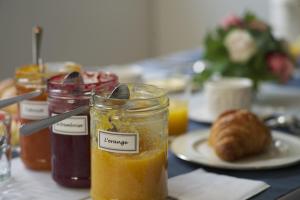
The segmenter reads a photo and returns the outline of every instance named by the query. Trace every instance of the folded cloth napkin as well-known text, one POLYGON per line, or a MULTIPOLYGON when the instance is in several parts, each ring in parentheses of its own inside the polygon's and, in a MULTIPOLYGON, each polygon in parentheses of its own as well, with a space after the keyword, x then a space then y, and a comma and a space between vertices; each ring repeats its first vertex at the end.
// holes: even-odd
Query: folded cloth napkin
POLYGON ((237 178, 224 175, 220 175, 212 173, 209 173, 201 169, 199 169, 192 172, 182 175, 177 176, 169 179, 168 184, 169 196, 175 198, 179 200, 197 200, 201 199, 210 200, 240 200, 247 199, 261 192, 271 186, 261 181, 257 181, 246 179, 237 178))

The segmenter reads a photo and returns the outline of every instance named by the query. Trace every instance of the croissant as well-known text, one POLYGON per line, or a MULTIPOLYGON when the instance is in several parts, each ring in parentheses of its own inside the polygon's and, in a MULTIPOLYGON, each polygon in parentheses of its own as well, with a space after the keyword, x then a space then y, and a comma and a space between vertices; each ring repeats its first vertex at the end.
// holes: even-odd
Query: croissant
POLYGON ((246 110, 233 110, 222 113, 213 124, 209 137, 209 143, 213 148, 218 156, 222 159, 226 161, 233 161, 252 155, 258 154, 264 151, 271 143, 271 136, 270 131, 255 115, 250 112, 246 110))

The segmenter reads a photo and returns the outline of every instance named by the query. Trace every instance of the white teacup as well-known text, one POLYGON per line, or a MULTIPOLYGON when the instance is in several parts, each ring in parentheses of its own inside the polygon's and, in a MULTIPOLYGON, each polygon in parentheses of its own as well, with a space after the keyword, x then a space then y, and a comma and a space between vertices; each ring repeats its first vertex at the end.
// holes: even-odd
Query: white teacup
POLYGON ((252 81, 247 78, 222 78, 222 79, 207 81, 204 86, 204 94, 206 99, 207 105, 207 111, 214 120, 218 116, 225 111, 233 109, 246 109, 250 110, 252 102, 252 81))

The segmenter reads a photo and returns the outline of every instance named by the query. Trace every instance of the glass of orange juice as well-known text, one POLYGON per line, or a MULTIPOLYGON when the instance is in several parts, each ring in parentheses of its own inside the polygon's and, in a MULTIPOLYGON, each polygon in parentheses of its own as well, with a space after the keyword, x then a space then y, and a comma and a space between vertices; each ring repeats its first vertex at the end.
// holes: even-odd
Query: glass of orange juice
POLYGON ((189 104, 189 100, 191 96, 191 86, 189 76, 182 76, 182 78, 181 78, 183 86, 181 91, 175 93, 169 92, 168 97, 169 95, 170 100, 169 113, 169 119, 168 123, 169 133, 170 138, 186 133, 188 128, 188 116, 189 104))
POLYGON ((156 69, 152 75, 148 73, 145 78, 145 82, 152 85, 165 89, 168 93, 170 99, 169 116, 168 129, 169 135, 169 139, 172 140, 176 136, 186 133, 188 128, 188 115, 189 99, 191 95, 192 86, 191 81, 192 74, 194 73, 193 68, 193 64, 189 63, 183 63, 179 64, 172 64, 172 66, 161 66, 161 69, 156 69), (157 72, 160 70, 161 74, 157 72))
POLYGON ((179 98, 172 98, 172 95, 170 98, 169 117, 168 126, 169 132, 169 136, 177 136, 183 134, 187 131, 188 127, 188 101, 187 99, 179 98))
POLYGON ((130 99, 112 99, 108 98, 110 92, 103 92, 93 95, 91 99, 91 133, 92 137, 91 146, 91 195, 93 200, 105 200, 109 199, 128 200, 165 200, 167 196, 167 159, 168 129, 167 125, 168 115, 168 98, 163 90, 156 87, 144 84, 127 84, 130 91, 130 99))

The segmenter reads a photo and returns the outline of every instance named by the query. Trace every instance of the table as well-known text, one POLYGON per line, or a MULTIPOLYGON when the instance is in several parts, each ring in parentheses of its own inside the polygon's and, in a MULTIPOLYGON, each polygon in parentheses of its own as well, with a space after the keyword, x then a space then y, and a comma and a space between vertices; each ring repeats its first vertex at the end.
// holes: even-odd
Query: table
MULTIPOLYGON (((223 170, 206 167, 198 164, 194 164, 180 159, 175 156, 172 152, 169 152, 168 164, 169 168, 169 178, 177 175, 186 173, 199 168, 202 168, 209 172, 237 177, 263 181, 270 185, 271 187, 255 197, 251 198, 257 200, 275 199, 289 192, 294 190, 296 188, 300 187, 300 164, 280 169, 266 170, 253 170, 245 171, 227 170, 223 170)), ((205 125, 191 121, 190 120, 189 127, 189 131, 206 128, 209 128, 209 125, 205 125)))
MULTIPOLYGON (((169 150, 168 167, 169 165, 168 171, 169 177, 171 177, 186 173, 199 168, 203 168, 209 172, 237 177, 263 181, 270 185, 271 187, 260 194, 250 199, 260 200, 259 199, 267 200, 265 199, 276 199, 281 196, 294 190, 300 186, 300 164, 298 164, 288 167, 280 169, 266 170, 251 170, 247 171, 225 170, 216 169, 208 167, 205 167, 199 164, 195 164, 182 160, 178 158, 169 150)), ((135 63, 141 66, 147 71, 151 71, 165 67, 171 68, 175 65, 180 65, 189 64, 194 62, 201 58, 201 49, 193 49, 195 50, 186 51, 175 54, 161 58, 157 59, 151 59, 135 63)), ((211 126, 208 124, 204 124, 191 121, 189 123, 189 131, 200 129, 208 128, 211 126)), ((295 76, 296 75, 295 79, 289 82, 287 87, 296 87, 300 88, 300 79, 299 72, 296 72, 295 76)))
MULTIPOLYGON (((250 199, 260 200, 258 199, 276 199, 281 196, 289 192, 294 190, 296 188, 300 187, 300 164, 280 169, 251 171, 221 170, 202 166, 202 165, 190 163, 191 162, 184 161, 176 157, 173 153, 169 151, 168 164, 169 167, 168 170, 169 177, 172 177, 189 172, 199 168, 202 168, 209 172, 211 172, 219 174, 223 174, 236 177, 257 180, 261 180, 269 184, 271 187, 265 191, 250 199)), ((140 61, 133 64, 141 66, 145 70, 144 73, 152 73, 162 69, 171 68, 175 65, 179 65, 190 64, 198 60, 201 56, 201 49, 194 49, 194 50, 182 52, 155 59, 151 59, 140 61)), ((200 129, 208 128, 211 126, 208 124, 204 124, 191 121, 189 123, 189 131, 200 129)), ((300 87, 300 77, 297 73, 297 78, 289 82, 288 87, 300 87)))

